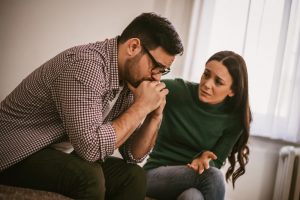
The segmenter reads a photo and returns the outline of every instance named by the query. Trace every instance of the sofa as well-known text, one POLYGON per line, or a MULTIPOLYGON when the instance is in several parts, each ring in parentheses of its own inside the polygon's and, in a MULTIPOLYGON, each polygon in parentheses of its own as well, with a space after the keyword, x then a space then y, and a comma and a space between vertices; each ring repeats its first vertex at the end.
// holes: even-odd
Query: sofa
POLYGON ((53 192, 42 191, 40 190, 35 190, 26 188, 16 187, 12 186, 0 185, 0 200, 69 200, 71 199, 67 197, 53 192))

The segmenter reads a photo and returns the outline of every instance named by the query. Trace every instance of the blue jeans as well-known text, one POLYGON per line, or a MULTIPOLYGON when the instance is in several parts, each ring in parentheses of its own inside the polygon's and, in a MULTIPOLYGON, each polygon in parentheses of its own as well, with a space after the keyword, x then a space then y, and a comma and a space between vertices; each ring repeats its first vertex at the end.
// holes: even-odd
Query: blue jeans
POLYGON ((211 167, 203 172, 201 175, 197 173, 193 170, 187 167, 188 166, 164 166, 153 169, 146 172, 147 176, 147 196, 157 199, 161 199, 165 200, 172 199, 184 200, 182 199, 197 200, 223 200, 225 193, 225 184, 224 177, 220 170, 214 167, 211 167))

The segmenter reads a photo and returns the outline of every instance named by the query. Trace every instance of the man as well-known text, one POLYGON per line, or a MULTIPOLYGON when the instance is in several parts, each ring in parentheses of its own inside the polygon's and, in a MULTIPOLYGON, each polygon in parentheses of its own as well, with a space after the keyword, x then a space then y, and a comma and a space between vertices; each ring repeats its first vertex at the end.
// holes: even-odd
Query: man
POLYGON ((137 17, 128 25, 120 36, 100 42, 74 47, 59 54, 34 71, 8 96, 0 103, 0 183, 5 184, 57 192, 76 199, 143 199, 145 195, 145 175, 142 169, 136 164, 145 158, 153 146, 162 117, 162 111, 165 105, 165 98, 168 92, 164 84, 159 81, 162 75, 170 71, 170 67, 176 56, 184 51, 180 38, 172 25, 168 20, 153 13, 144 13, 137 17), (117 147, 125 160, 110 157, 117 147))

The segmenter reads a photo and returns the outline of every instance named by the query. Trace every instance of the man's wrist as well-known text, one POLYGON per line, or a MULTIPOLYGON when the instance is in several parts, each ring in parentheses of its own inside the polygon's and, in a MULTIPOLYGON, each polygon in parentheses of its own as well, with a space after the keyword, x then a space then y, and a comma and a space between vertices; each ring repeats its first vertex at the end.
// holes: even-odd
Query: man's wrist
POLYGON ((152 120, 156 120, 154 121, 160 122, 162 120, 163 114, 162 113, 160 114, 155 113, 151 112, 153 113, 149 113, 148 117, 152 120))
POLYGON ((147 109, 148 108, 141 103, 139 102, 134 102, 131 107, 132 110, 137 114, 141 116, 143 117, 141 118, 145 118, 148 114, 150 111, 147 109))

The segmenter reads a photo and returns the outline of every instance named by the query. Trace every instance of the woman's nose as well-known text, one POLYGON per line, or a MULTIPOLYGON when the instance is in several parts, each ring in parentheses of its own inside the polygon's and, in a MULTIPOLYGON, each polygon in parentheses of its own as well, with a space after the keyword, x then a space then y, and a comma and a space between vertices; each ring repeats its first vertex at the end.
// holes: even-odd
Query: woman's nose
POLYGON ((211 79, 209 79, 205 81, 204 85, 206 89, 211 89, 212 88, 213 80, 211 79))

